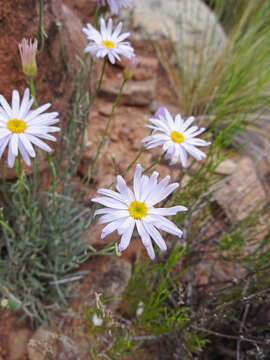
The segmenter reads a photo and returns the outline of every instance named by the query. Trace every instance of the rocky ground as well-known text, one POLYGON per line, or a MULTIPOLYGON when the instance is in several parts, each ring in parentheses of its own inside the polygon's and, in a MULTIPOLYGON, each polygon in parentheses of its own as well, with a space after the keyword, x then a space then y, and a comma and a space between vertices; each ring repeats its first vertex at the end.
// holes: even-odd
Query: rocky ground
MULTIPOLYGON (((85 276, 80 285, 81 296, 71 301, 70 308, 76 316, 67 316, 55 318, 55 325, 48 329, 44 326, 34 330, 26 319, 18 322, 18 315, 5 310, 0 311, 0 360, 16 360, 75 359, 79 360, 90 359, 85 349, 93 338, 86 326, 84 313, 86 305, 95 303, 95 292, 105 294, 109 297, 120 297, 125 289, 131 275, 135 259, 142 246, 138 239, 134 239, 131 247, 123 254, 122 258, 110 257, 98 257, 85 263, 81 269, 89 270, 89 275, 85 276)), ((159 61, 152 44, 147 38, 151 29, 156 34, 157 29, 150 28, 147 19, 149 12, 145 11, 143 18, 141 9, 138 4, 131 19, 131 24, 136 31, 133 37, 133 43, 140 61, 133 78, 128 82, 119 106, 116 111, 112 125, 89 189, 89 198, 94 194, 97 188, 104 187, 115 181, 115 171, 112 158, 113 154, 119 173, 134 159, 141 146, 141 139, 148 134, 148 129, 144 126, 160 105, 165 106, 174 114, 182 111, 168 79, 159 61)), ((265 204, 270 190, 270 156, 264 144, 260 143, 257 147, 260 151, 260 157, 251 152, 246 155, 234 152, 232 156, 220 164, 216 171, 222 182, 215 195, 218 212, 208 219, 201 234, 202 239, 208 239, 221 232, 226 225, 241 220, 252 211, 265 204)), ((108 67, 101 94, 92 108, 89 118, 86 148, 78 173, 78 177, 83 177, 94 156, 98 137, 102 133, 114 99, 122 79, 122 68, 120 64, 108 67)), ((202 253, 202 257, 196 269, 196 276, 193 280, 194 285, 204 286, 211 282, 223 282, 239 275, 243 269, 222 264, 217 261, 213 246, 208 242, 202 253)), ((75 6, 72 1, 66 0, 67 13, 74 12, 84 23, 91 12, 88 7, 88 1, 77 1, 75 6)), ((169 173, 175 181, 179 178, 181 171, 180 167, 169 168, 165 161, 155 167, 162 176, 169 173)), ((86 237, 91 245, 102 245, 100 238, 101 226, 96 226, 86 237)), ((139 160, 145 167, 158 157, 159 151, 144 152, 139 160)), ((122 304, 118 301, 112 301, 108 307, 115 312, 122 304)), ((169 48, 169 43, 165 38, 163 29, 158 39, 169 48)), ((265 228, 262 222, 262 228, 256 240, 261 239, 264 234, 265 228)), ((105 242, 115 240, 115 235, 111 235, 105 242)), ((156 8, 154 15, 158 17, 160 9, 156 8)), ((219 35, 221 38, 225 36, 220 29, 219 35)), ((167 11, 168 22, 172 15, 167 11)), ((124 19, 128 15, 123 13, 124 19)))

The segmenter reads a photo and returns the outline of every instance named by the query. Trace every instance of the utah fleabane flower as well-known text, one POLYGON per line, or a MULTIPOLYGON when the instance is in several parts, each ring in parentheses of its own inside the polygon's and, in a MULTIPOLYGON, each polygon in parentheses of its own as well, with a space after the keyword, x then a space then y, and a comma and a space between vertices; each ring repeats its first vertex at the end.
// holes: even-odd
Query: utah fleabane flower
POLYGON ((198 128, 198 126, 190 126, 196 118, 190 117, 185 121, 182 119, 180 114, 176 115, 175 120, 174 120, 169 112, 166 108, 162 108, 162 111, 159 111, 158 118, 153 118, 149 120, 153 125, 145 125, 153 130, 153 133, 149 136, 143 139, 142 142, 146 143, 146 149, 150 149, 162 145, 163 149, 166 153, 165 158, 171 160, 170 165, 176 164, 180 158, 183 167, 187 167, 188 161, 187 152, 189 154, 199 161, 207 155, 195 147, 197 146, 207 146, 212 143, 195 137, 205 131, 205 128, 198 128))
POLYGON ((126 33, 120 34, 122 27, 121 21, 116 28, 112 33, 112 19, 108 19, 108 26, 102 17, 100 20, 100 32, 95 29, 91 24, 87 24, 83 29, 83 31, 86 35, 87 39, 91 41, 86 47, 84 51, 89 53, 99 58, 108 56, 110 63, 114 64, 116 59, 120 61, 120 54, 130 59, 134 56, 134 50, 131 46, 129 42, 124 41, 131 33, 126 33))
POLYGON ((41 106, 34 110, 30 110, 33 103, 33 99, 31 99, 29 89, 25 89, 21 105, 18 90, 13 90, 12 97, 12 104, 10 106, 4 97, 0 94, 0 159, 8 144, 8 164, 11 169, 13 167, 15 159, 18 155, 19 151, 27 165, 30 166, 30 157, 35 157, 35 151, 32 145, 33 144, 48 152, 52 150, 42 139, 56 141, 56 138, 48 133, 61 131, 59 127, 50 126, 59 122, 59 121, 57 112, 43 113, 52 105, 48 103, 41 106))
POLYGON ((106 6, 106 2, 108 4, 110 8, 110 13, 111 11, 112 15, 117 15, 119 11, 120 6, 122 6, 126 7, 126 8, 130 6, 130 1, 128 0, 93 0, 98 3, 98 5, 102 6, 106 6))
POLYGON ((178 212, 188 210, 183 206, 175 206, 168 208, 159 208, 153 207, 158 203, 163 200, 173 192, 179 186, 178 182, 168 185, 171 177, 167 176, 158 183, 158 172, 153 172, 151 176, 142 175, 142 169, 139 163, 136 167, 133 183, 134 192, 130 190, 122 176, 118 175, 116 187, 117 192, 107 189, 99 189, 98 194, 105 195, 91 200, 105 206, 106 207, 95 211, 95 216, 102 214, 99 220, 99 224, 109 223, 103 230, 101 234, 102 239, 112 232, 116 230, 121 237, 119 247, 119 251, 124 251, 129 245, 135 226, 151 259, 155 258, 152 240, 156 243, 161 250, 165 251, 167 248, 166 244, 158 230, 162 230, 179 237, 182 237, 182 231, 173 223, 164 217, 177 214, 178 212))

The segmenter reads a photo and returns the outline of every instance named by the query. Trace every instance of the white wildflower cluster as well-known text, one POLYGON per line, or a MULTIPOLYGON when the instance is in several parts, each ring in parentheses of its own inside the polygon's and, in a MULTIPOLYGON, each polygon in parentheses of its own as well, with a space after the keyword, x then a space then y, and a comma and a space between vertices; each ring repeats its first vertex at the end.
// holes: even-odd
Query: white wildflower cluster
MULTIPOLYGON (((164 252, 167 248, 166 244, 160 232, 163 231, 178 237, 182 237, 182 231, 171 221, 166 218, 182 211, 188 211, 186 207, 180 205, 167 208, 157 206, 178 188, 179 183, 170 183, 170 175, 158 181, 159 174, 155 170, 150 177, 143 173, 141 165, 137 163, 133 181, 133 190, 130 189, 122 176, 118 175, 117 180, 116 191, 103 188, 96 191, 102 196, 91 199, 104 207, 95 211, 95 215, 100 215, 99 224, 107 224, 100 235, 102 239, 116 230, 121 238, 118 250, 122 253, 129 245, 133 234, 136 229, 151 259, 155 258, 153 242, 164 252)), ((54 126, 59 121, 57 112, 45 112, 51 106, 49 103, 32 110, 33 100, 30 96, 30 91, 26 88, 21 103, 19 94, 17 90, 13 91, 11 104, 0 94, 0 159, 8 146, 7 157, 8 164, 11 169, 19 152, 27 166, 31 165, 30 158, 36 156, 33 144, 47 152, 52 150, 48 144, 42 140, 56 141, 55 137, 49 133, 61 131, 59 127, 54 126)), ((145 125, 151 129, 151 134, 142 140, 147 150, 161 145, 166 159, 170 159, 170 165, 174 165, 180 160, 184 169, 188 166, 188 153, 197 160, 203 159, 207 155, 197 148, 208 146, 210 142, 197 138, 206 129, 195 126, 191 126, 195 119, 190 116, 185 122, 179 113, 174 119, 166 108, 161 107, 150 121, 151 125, 145 125)), ((127 58, 129 62, 124 79, 127 80, 131 77, 138 60, 130 43, 126 40, 131 33, 127 32, 121 34, 122 26, 121 21, 113 31, 113 22, 111 18, 107 22, 101 17, 99 31, 89 23, 82 29, 90 43, 85 47, 85 52, 98 58, 107 58, 113 64, 123 56, 127 58)), ((22 59, 23 68, 27 76, 34 76, 36 71, 36 63, 37 41, 23 39, 19 47, 22 59)), ((96 0, 102 6, 108 5, 112 14, 117 14, 121 5, 128 7, 131 3, 126 0, 96 0)), ((97 326, 101 324, 100 319, 94 316, 93 320, 97 326)))

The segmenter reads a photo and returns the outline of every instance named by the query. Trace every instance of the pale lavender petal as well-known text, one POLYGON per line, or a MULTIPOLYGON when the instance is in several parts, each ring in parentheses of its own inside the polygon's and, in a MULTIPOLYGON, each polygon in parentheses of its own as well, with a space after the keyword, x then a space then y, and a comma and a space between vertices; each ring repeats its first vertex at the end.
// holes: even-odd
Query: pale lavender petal
POLYGON ((96 202, 100 204, 111 208, 118 209, 127 209, 127 205, 121 201, 114 199, 112 199, 108 197, 99 197, 91 199, 91 201, 96 202))
POLYGON ((14 133, 11 138, 9 145, 10 148, 12 153, 15 157, 18 156, 18 134, 14 133))
POLYGON ((13 118, 18 118, 20 103, 20 99, 19 94, 17 90, 13 90, 12 95, 12 114, 13 118))
POLYGON ((27 151, 26 150, 23 144, 19 138, 18 146, 20 153, 21 154, 23 159, 27 166, 30 166, 31 164, 30 158, 27 151))
POLYGON ((134 229, 135 223, 136 222, 132 219, 127 227, 125 232, 123 232, 123 234, 121 238, 120 243, 118 246, 119 251, 121 252, 125 250, 128 246, 130 242, 132 234, 134 229))
POLYGON ((120 218, 122 219, 118 219, 110 223, 103 228, 101 235, 101 239, 103 239, 108 235, 117 229, 126 219, 127 218, 120 218))
POLYGON ((9 142, 12 135, 13 134, 9 134, 7 135, 3 138, 0 141, 0 158, 1 158, 4 151, 6 147, 9 142))

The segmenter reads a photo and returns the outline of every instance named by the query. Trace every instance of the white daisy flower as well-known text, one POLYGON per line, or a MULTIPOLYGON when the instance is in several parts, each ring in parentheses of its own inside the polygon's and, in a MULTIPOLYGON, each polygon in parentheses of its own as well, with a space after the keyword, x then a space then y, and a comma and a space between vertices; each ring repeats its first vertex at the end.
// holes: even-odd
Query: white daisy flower
POLYGON ((153 133, 149 136, 143 139, 142 142, 146 143, 146 149, 150 149, 162 145, 163 149, 166 152, 165 159, 171 159, 170 165, 176 164, 180 158, 183 167, 187 167, 188 161, 187 153, 188 153, 199 161, 207 155, 200 150, 195 146, 207 146, 212 143, 195 137, 205 131, 205 128, 198 128, 198 126, 190 126, 196 118, 190 117, 185 121, 182 119, 180 114, 177 114, 174 121, 168 110, 162 107, 157 113, 158 118, 149 119, 152 125, 145 125, 153 130, 153 133))
POLYGON ((93 0, 98 3, 98 5, 102 6, 106 6, 106 4, 107 2, 110 8, 110 12, 114 15, 117 15, 119 11, 120 6, 122 6, 122 5, 127 8, 128 7, 130 6, 130 1, 128 0, 93 0))
POLYGON ((8 164, 11 169, 13 167, 15 159, 18 155, 19 151, 27 166, 31 166, 30 157, 34 158, 36 154, 32 144, 33 144, 50 153, 52 150, 42 139, 56 141, 56 138, 48 133, 61 131, 59 127, 50 126, 59 122, 59 121, 57 112, 43 113, 52 105, 48 103, 34 110, 30 110, 34 100, 30 96, 29 89, 25 89, 21 105, 18 90, 13 90, 12 97, 12 104, 10 106, 4 97, 0 94, 0 159, 8 144, 8 164))
POLYGON ((130 59, 134 56, 134 50, 131 46, 129 42, 124 41, 131 33, 126 33, 120 34, 122 27, 121 21, 117 26, 113 33, 112 30, 112 19, 108 19, 108 24, 107 26, 103 18, 100 18, 100 32, 95 29, 91 24, 87 24, 87 26, 83 28, 83 32, 87 35, 87 39, 91 41, 86 47, 84 51, 89 53, 99 58, 103 57, 108 56, 110 63, 114 64, 116 59, 120 61, 121 60, 119 55, 122 55, 130 59))
POLYGON ((159 208, 153 207, 158 203, 163 200, 173 192, 179 186, 178 182, 168 185, 171 176, 167 176, 158 183, 157 179, 159 175, 156 171, 149 177, 142 174, 142 170, 141 165, 137 164, 134 177, 134 192, 130 190, 122 176, 118 175, 116 188, 118 192, 107 189, 99 189, 98 193, 105 196, 92 199, 91 200, 107 207, 95 211, 95 216, 102 214, 99 220, 99 224, 109 223, 103 230, 101 234, 102 239, 115 230, 121 235, 121 240, 119 246, 119 251, 124 251, 129 245, 135 226, 135 225, 150 258, 154 259, 155 255, 152 243, 152 239, 163 252, 167 249, 165 242, 158 230, 162 230, 179 237, 182 237, 182 232, 175 224, 164 217, 177 214, 180 211, 186 211, 187 208, 180 206, 175 206, 168 208, 159 208))

